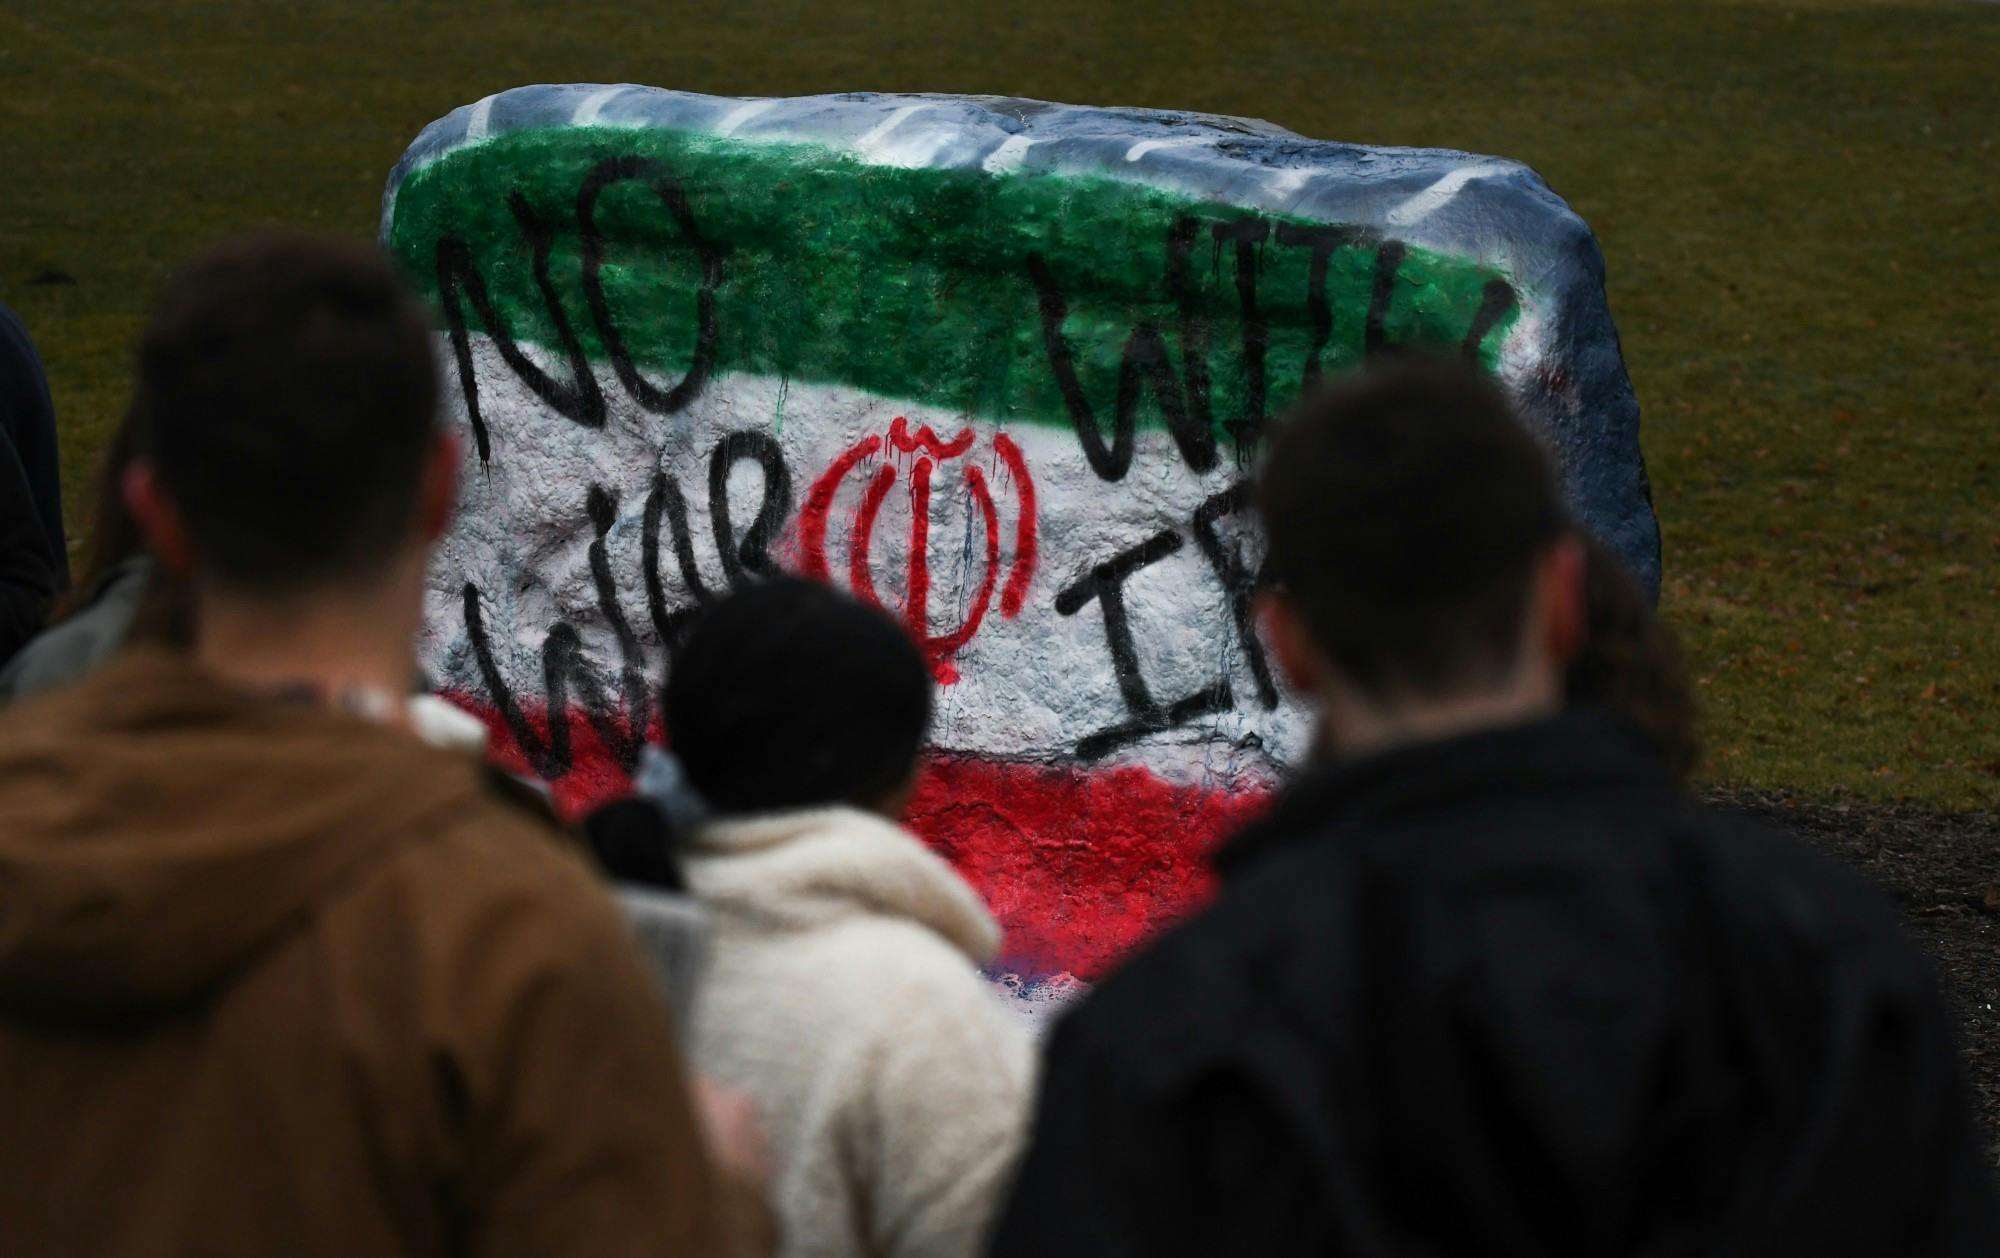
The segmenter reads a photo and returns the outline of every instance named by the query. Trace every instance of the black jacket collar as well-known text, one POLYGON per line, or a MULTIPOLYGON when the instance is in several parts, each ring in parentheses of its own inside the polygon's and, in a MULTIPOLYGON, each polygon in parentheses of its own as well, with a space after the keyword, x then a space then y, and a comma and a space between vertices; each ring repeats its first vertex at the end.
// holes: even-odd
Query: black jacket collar
POLYGON ((1272 812, 1219 849, 1212 862, 1224 880, 1234 880, 1277 851, 1359 825, 1406 818, 1476 800, 1568 786, 1619 783, 1666 792, 1672 789, 1660 762, 1634 730, 1604 712, 1582 708, 1537 721, 1494 728, 1408 746, 1311 770, 1283 791, 1272 812))

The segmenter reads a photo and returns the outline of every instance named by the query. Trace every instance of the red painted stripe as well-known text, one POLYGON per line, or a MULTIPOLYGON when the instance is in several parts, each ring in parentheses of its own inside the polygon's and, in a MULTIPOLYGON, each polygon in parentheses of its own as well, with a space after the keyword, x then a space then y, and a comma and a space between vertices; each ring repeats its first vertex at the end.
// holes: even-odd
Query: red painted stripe
POLYGON ((1269 795, 1264 791, 1240 794, 1168 783, 1143 768, 1130 766, 1095 770, 988 760, 937 758, 926 766, 908 822, 977 888, 1006 928, 1004 965, 1033 978, 1066 971, 1086 980, 1099 977, 1130 951, 1200 906, 1212 887, 1206 857, 1216 843, 1260 813, 1269 795))
MULTIPOLYGON (((548 784, 560 814, 574 820, 600 805, 629 793, 630 778, 617 764, 589 720, 576 708, 565 713, 571 739, 573 766, 569 772, 548 784)), ((441 695, 480 719, 488 729, 488 761, 505 771, 527 779, 535 776, 534 771, 511 736, 496 707, 482 699, 468 694, 447 692, 441 695)), ((517 706, 527 724, 545 744, 550 730, 550 716, 545 708, 524 699, 517 706)), ((656 713, 647 737, 658 742, 664 736, 656 713)))
MULTIPOLYGON (((1098 769, 940 756, 927 763, 907 819, 912 828, 948 858, 981 893, 1006 928, 1003 966, 1031 979, 1068 972, 1086 980, 1101 976, 1129 951, 1202 904, 1211 887, 1206 858, 1216 842, 1257 816, 1269 796, 1265 789, 1238 793, 1168 783, 1139 766, 1098 769)), ((576 767, 551 785, 560 808, 572 818, 625 793, 630 787, 581 713, 567 713, 577 753, 576 767)), ((464 695, 450 695, 493 731, 494 762, 517 773, 527 767, 491 706, 464 695)), ((527 708, 528 721, 545 734, 548 715, 527 708)))

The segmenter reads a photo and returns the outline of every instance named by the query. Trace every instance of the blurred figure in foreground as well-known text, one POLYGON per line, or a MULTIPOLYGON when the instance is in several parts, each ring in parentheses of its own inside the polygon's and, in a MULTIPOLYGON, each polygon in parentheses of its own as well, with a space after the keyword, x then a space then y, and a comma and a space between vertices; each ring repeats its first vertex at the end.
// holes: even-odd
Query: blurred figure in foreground
POLYGON ((58 452, 51 399, 39 356, 16 314, 0 304, 0 665, 6 665, 40 629, 54 602, 68 584, 68 562, 62 522, 58 452))
POLYGON ((98 667, 132 637, 185 647, 190 615, 181 585, 150 562, 138 524, 124 502, 125 476, 144 453, 144 416, 133 406, 103 452, 85 566, 72 589, 56 603, 47 627, 0 670, 0 704, 18 701, 74 681, 98 667))
POLYGON ((40 631, 49 607, 59 588, 56 572, 24 468, 4 429, 0 429, 0 664, 6 664, 40 631))
POLYGON ((53 404, 42 363, 22 321, 9 307, 0 304, 0 445, 10 446, 22 470, 29 506, 49 560, 54 587, 58 592, 68 587, 69 566, 63 523, 59 450, 53 404))
POLYGON ((547 819, 496 795, 473 754, 430 746, 411 729, 407 698, 426 562, 454 502, 458 450, 437 422, 437 373, 426 315, 374 250, 271 234, 221 247, 169 283, 140 344, 137 403, 149 420, 148 452, 125 473, 126 499, 157 563, 191 588, 196 614, 186 652, 135 645, 79 683, 0 714, 0 1245, 9 1254, 620 1255, 728 1253, 718 1175, 704 1146, 665 1011, 612 902, 547 819))
POLYGON ((1695 693, 1673 630, 1661 619, 1616 552, 1596 538, 1581 537, 1584 554, 1584 636, 1577 653, 1565 670, 1565 697, 1570 704, 1596 706, 1627 722, 1657 751, 1670 778, 1685 787, 1700 764, 1702 750, 1695 693))
POLYGON ((1326 761, 1292 784, 1269 815, 1219 851, 1219 901, 1106 980, 1053 1031, 1030 1149, 997 1233, 995 1253, 1026 1258, 1192 1255, 1796 1255, 1826 1258, 2000 1253, 1991 1169, 1977 1145, 1951 1026, 1930 971, 1879 894, 1804 850, 1693 807, 1644 737, 1586 707, 1565 709, 1564 679, 1585 635, 1585 562, 1544 455, 1495 385, 1462 366, 1413 362, 1359 377, 1304 403, 1277 433, 1258 488, 1277 586, 1266 602, 1267 636, 1288 677, 1320 703, 1326 761))
POLYGON ((707 612, 674 660, 663 709, 688 798, 661 801, 683 823, 685 878, 717 919, 712 959, 695 1011, 695 1059, 703 1072, 759 1101, 772 1138, 785 1255, 949 1258, 979 1253, 1026 1124, 1031 1053, 1026 1034, 977 972, 999 947, 999 928, 976 894, 943 860, 898 824, 911 795, 931 711, 931 673, 905 629, 885 615, 823 585, 783 577, 739 592, 707 612))

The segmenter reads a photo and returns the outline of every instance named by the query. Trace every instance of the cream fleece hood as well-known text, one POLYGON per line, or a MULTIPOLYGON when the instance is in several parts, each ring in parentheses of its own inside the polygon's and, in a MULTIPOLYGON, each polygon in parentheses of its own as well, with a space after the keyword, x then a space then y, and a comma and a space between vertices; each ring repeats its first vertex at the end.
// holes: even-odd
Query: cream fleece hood
POLYGON ((1025 1028, 1006 1011, 976 967, 995 956, 1001 932, 971 887, 916 837, 878 816, 844 807, 709 823, 696 831, 686 867, 691 887, 713 910, 717 925, 711 968, 694 1018, 696 1065, 759 1101, 777 1161, 771 1192, 784 1226, 781 1258, 975 1258, 1026 1131, 1033 1053, 1025 1028))
POLYGON ((861 915, 905 918, 928 928, 978 965, 988 965, 998 954, 1002 931, 975 891, 945 861, 907 831, 877 815, 845 806, 711 822, 697 831, 687 865, 694 891, 722 912, 755 920, 768 929, 814 929, 861 915))
POLYGON ((58 693, 8 709, 0 724, 0 1018, 142 1024, 206 997, 307 921, 320 904, 391 851, 482 799, 477 760, 311 706, 246 701, 176 656, 150 649, 128 652, 106 665, 85 690, 58 693))

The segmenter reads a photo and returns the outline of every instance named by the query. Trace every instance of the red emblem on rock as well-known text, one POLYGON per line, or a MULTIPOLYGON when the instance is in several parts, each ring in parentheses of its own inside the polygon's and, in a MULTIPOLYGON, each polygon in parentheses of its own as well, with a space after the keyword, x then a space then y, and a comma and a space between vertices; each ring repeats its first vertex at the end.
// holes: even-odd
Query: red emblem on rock
MULTIPOLYGON (((1005 470, 1017 504, 1013 554, 1002 584, 1000 515, 984 468, 965 458, 976 441, 971 427, 945 442, 926 424, 911 432, 905 417, 897 416, 887 433, 886 445, 900 455, 912 456, 908 477, 911 517, 905 602, 900 615, 922 647, 940 684, 956 682, 959 674, 950 659, 978 633, 998 589, 1001 614, 1008 619, 1019 614, 1032 579, 1036 556, 1036 503, 1032 480, 1019 447, 1004 433, 994 435, 991 454, 1005 470), (961 622, 948 632, 933 633, 930 624, 929 542, 933 486, 940 468, 960 465, 965 489, 984 531, 985 560, 981 579, 961 622)), ((833 503, 846 481, 867 461, 884 452, 885 437, 871 434, 841 454, 811 486, 800 515, 800 563, 805 576, 831 581, 826 552, 826 534, 833 503)), ((867 481, 850 536, 848 582, 853 594, 878 606, 884 606, 875 586, 871 565, 877 519, 900 471, 900 461, 881 464, 867 481)))

